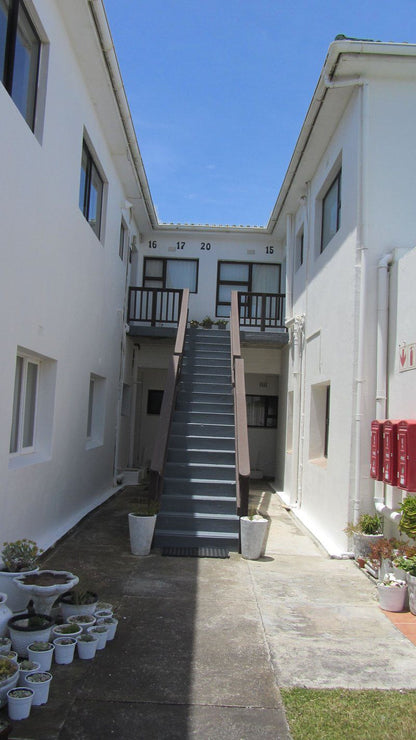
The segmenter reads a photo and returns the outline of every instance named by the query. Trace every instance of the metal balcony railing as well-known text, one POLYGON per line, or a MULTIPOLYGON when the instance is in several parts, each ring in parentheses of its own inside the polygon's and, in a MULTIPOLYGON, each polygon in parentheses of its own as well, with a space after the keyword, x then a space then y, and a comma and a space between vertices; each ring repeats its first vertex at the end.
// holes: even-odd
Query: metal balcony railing
POLYGON ((261 332, 267 329, 285 329, 284 318, 284 314, 285 294, 262 293, 252 292, 238 292, 238 305, 240 326, 245 327, 260 328, 261 332))

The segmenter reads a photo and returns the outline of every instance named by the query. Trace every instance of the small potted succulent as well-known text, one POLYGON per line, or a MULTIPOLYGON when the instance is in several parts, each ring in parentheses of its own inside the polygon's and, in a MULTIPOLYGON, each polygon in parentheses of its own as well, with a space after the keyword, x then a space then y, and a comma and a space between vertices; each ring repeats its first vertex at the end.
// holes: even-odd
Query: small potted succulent
POLYGON ((228 323, 228 320, 224 319, 218 319, 215 323, 219 330, 225 330, 228 323))
POLYGON ((28 660, 24 659, 19 664, 19 671, 18 686, 25 686, 25 677, 28 673, 33 672, 39 671, 41 667, 39 661, 28 660))
POLYGON ((49 695, 50 684, 52 679, 52 673, 45 671, 43 672, 36 672, 30 673, 25 677, 26 686, 33 689, 34 693, 32 704, 34 706, 38 706, 47 703, 49 695))
POLYGON ((97 650, 101 650, 105 648, 109 631, 109 626, 104 624, 98 624, 88 628, 87 633, 97 637, 98 639, 97 650))
POLYGON ((107 625, 109 629, 107 637, 107 641, 110 641, 114 639, 118 624, 118 620, 113 616, 109 617, 101 617, 97 618, 97 624, 102 624, 107 625))
POLYGON ((49 671, 51 666, 53 653, 54 653, 55 646, 51 643, 47 641, 35 641, 29 645, 27 650, 29 658, 29 660, 39 663, 39 667, 41 671, 49 671))
POLYGON ((214 323, 210 316, 206 315, 200 323, 201 326, 206 329, 211 329, 214 323))
POLYGON ((84 633, 77 638, 77 645, 78 655, 80 659, 91 659, 95 657, 96 652, 99 639, 98 635, 94 635, 93 633, 84 633))
POLYGON ((389 573, 384 576, 383 580, 378 582, 377 587, 380 608, 386 611, 395 612, 399 612, 403 611, 405 603, 407 588, 406 581, 396 578, 393 573, 389 573))
POLYGON ((8 705, 8 713, 11 720, 21 720, 29 717, 33 699, 34 693, 33 689, 28 687, 21 687, 9 689, 7 693, 8 705))
POLYGON ((78 640, 74 637, 57 637, 53 642, 55 649, 54 657, 57 664, 68 664, 72 663, 74 656, 75 648, 78 640))
POLYGON ((71 637, 75 638, 82 633, 82 628, 76 621, 71 623, 66 623, 54 626, 52 632, 55 637, 71 637))
POLYGON ((192 328, 198 328, 199 326, 199 321, 191 319, 189 323, 191 329, 192 328))
POLYGON ((65 619, 75 614, 94 614, 98 600, 98 597, 96 593, 90 590, 84 590, 80 589, 74 589, 63 595, 60 599, 60 607, 63 618, 65 619))
POLYGON ((382 520, 377 514, 373 515, 367 514, 361 514, 356 524, 350 522, 344 530, 348 536, 353 536, 354 559, 362 558, 367 561, 370 557, 371 546, 379 540, 383 539, 382 526, 382 520))

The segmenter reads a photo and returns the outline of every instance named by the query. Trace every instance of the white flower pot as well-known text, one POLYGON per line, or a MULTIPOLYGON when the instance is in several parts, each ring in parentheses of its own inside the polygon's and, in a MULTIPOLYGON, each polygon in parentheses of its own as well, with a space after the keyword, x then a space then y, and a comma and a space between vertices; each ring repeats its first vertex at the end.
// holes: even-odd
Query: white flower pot
POLYGON ((7 693, 8 703, 8 715, 11 720, 21 720, 29 717, 33 699, 34 693, 33 689, 26 686, 24 688, 20 687, 20 688, 9 689, 7 693), (18 696, 23 693, 25 696, 18 696))
POLYGON ((383 534, 368 535, 360 532, 353 532, 353 544, 354 558, 356 559, 360 557, 366 559, 370 558, 371 550, 371 546, 384 537, 383 534))
POLYGON ((150 553, 156 520, 157 515, 145 516, 140 516, 130 512, 128 515, 131 552, 135 555, 144 556, 150 553))
POLYGON ((17 685, 21 687, 26 687, 25 678, 29 673, 32 673, 40 670, 40 665, 39 661, 30 661, 32 665, 27 669, 22 669, 21 665, 20 663, 19 670, 19 676, 17 685))
POLYGON ((8 621, 12 615, 12 611, 7 605, 8 597, 6 593, 0 592, 0 637, 6 636, 8 628, 8 621))
POLYGON ((395 586, 387 586, 382 584, 378 584, 377 587, 380 608, 386 611, 393 612, 399 612, 403 611, 405 603, 407 590, 407 586, 403 586, 399 587, 395 586))
POLYGON ((50 684, 53 676, 48 672, 34 672, 28 674, 25 679, 26 683, 26 686, 33 689, 34 693, 32 702, 32 706, 38 706, 47 703, 49 695, 50 684), (40 681, 39 677, 45 677, 45 680, 40 681))
POLYGON ((76 638, 83 633, 82 627, 77 623, 72 623, 74 622, 54 626, 52 630, 52 637, 53 641, 59 637, 69 637, 76 638), (65 630, 70 628, 74 631, 67 631, 65 630))
POLYGON ((55 647, 54 658, 57 664, 71 664, 74 658, 75 649, 77 642, 76 638, 67 636, 69 637, 59 637, 54 639, 53 643, 55 647))
POLYGON ((109 628, 107 637, 107 641, 110 641, 114 639, 118 624, 118 620, 113 617, 109 618, 100 618, 97 620, 97 624, 103 624, 109 628))
POLYGON ((31 648, 31 645, 29 645, 27 651, 29 660, 39 663, 39 671, 49 671, 51 667, 53 654, 55 649, 55 647, 52 643, 48 643, 49 647, 47 650, 38 651, 31 648))
POLYGON ((7 702, 7 691, 12 688, 14 688, 17 684, 19 676, 19 670, 17 664, 3 657, 4 659, 8 661, 13 668, 14 672, 12 676, 6 679, 0 681, 0 708, 4 706, 7 702))
POLYGON ((20 576, 36 573, 39 569, 37 566, 36 568, 28 571, 12 572, 0 571, 0 592, 3 592, 7 594, 7 606, 14 612, 21 612, 25 610, 29 600, 28 595, 17 586, 13 579, 20 576))
POLYGON ((98 638, 97 650, 103 650, 106 646, 109 629, 107 625, 99 624, 87 629, 88 634, 92 634, 98 638))
POLYGON ((96 616, 91 614, 78 614, 74 615, 68 617, 68 623, 72 624, 73 623, 77 624, 85 634, 89 626, 93 626, 96 622, 96 616))
POLYGON ((77 644, 77 649, 79 658, 84 660, 93 659, 95 656, 98 644, 98 639, 96 635, 92 635, 95 639, 92 641, 85 641, 79 638, 78 637, 77 644))
POLYGON ((244 559, 257 560, 264 553, 265 544, 268 528, 268 520, 256 514, 251 520, 247 515, 240 518, 241 550, 241 554, 244 559))
POLYGON ((14 615, 9 621, 8 625, 13 648, 17 652, 20 657, 28 657, 27 649, 29 644, 36 641, 49 642, 50 631, 54 621, 49 617, 45 615, 37 615, 46 617, 47 623, 43 628, 35 627, 29 627, 29 614, 14 615))
POLYGON ((0 651, 0 655, 3 655, 8 653, 11 649, 11 639, 8 637, 1 637, 0 651))

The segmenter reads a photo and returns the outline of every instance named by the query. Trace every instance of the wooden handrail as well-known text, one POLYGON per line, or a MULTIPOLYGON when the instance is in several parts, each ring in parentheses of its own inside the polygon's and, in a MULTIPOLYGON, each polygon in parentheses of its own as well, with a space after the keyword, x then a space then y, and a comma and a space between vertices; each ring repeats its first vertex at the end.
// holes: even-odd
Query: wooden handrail
POLYGON ((183 293, 179 319, 177 336, 173 355, 169 361, 167 378, 163 396, 157 434, 151 461, 149 480, 149 499, 159 501, 161 495, 171 422, 175 405, 177 386, 180 375, 186 327, 188 315, 189 290, 185 289, 183 293))
POLYGON ((248 512, 250 467, 248 437, 244 365, 244 361, 241 357, 241 351, 239 325, 238 293, 232 290, 231 299, 230 330, 231 336, 231 353, 232 375, 234 390, 235 428, 236 463, 237 514, 244 517, 248 512))

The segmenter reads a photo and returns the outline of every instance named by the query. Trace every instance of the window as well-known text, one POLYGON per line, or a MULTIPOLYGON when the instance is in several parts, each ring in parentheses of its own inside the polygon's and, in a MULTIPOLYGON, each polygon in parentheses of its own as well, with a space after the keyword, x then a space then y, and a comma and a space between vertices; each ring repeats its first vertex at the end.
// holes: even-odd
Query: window
POLYGON ((158 415, 160 414, 163 397, 163 390, 148 390, 147 407, 147 414, 154 415, 158 415))
POLYGON ((246 395, 247 417, 247 422, 249 427, 271 428, 277 428, 277 416, 278 398, 273 396, 253 395, 246 395))
POLYGON ((216 316, 228 317, 230 314, 231 298, 231 292, 234 290, 242 292, 265 293, 276 294, 280 292, 280 274, 281 268, 280 264, 247 263, 239 262, 220 261, 218 264, 217 283, 216 316))
POLYGON ((295 272, 300 268, 303 263, 304 259, 304 231, 302 226, 301 230, 298 234, 296 238, 295 259, 295 272))
POLYGON ((79 206, 85 217, 90 224, 97 237, 100 238, 103 198, 103 181, 100 175, 89 150, 84 141, 82 153, 79 201, 79 206))
POLYGON ((37 91, 41 42, 26 9, 22 0, 0 0, 0 76, 4 86, 33 132, 35 123, 36 95, 37 91))
POLYGON ((335 234, 339 229, 341 224, 341 170, 340 170, 326 193, 322 201, 322 213, 321 236, 321 253, 335 234))
POLYGON ((126 227, 125 227, 123 222, 122 221, 120 226, 119 245, 119 256, 122 261, 123 261, 124 257, 124 253, 126 236, 126 227))
POLYGON ((143 287, 151 288, 170 289, 178 289, 189 288, 190 292, 197 293, 198 277, 198 260, 173 259, 163 258, 144 258, 143 287))
POLYGON ((17 355, 16 361, 15 378, 13 404, 12 425, 10 443, 10 453, 32 452, 35 445, 35 429, 38 391, 39 363, 31 359, 17 355))
POLYGON ((311 387, 310 433, 309 448, 309 458, 313 460, 325 459, 328 458, 329 444, 330 400, 330 384, 319 384, 311 387))
POLYGON ((94 374, 90 374, 89 389, 87 416, 87 448, 97 447, 103 443, 104 435, 105 409, 105 379, 94 374))

